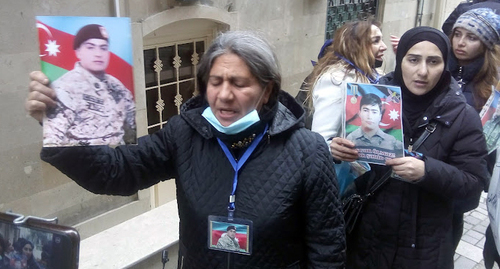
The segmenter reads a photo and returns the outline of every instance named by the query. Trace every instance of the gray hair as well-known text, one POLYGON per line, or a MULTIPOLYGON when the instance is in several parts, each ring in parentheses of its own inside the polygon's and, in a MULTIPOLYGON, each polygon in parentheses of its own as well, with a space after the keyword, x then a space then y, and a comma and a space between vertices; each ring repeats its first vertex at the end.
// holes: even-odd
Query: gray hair
POLYGON ((206 87, 208 80, 210 71, 216 58, 222 55, 231 53, 240 57, 247 65, 250 71, 256 78, 263 89, 265 89, 269 83, 272 83, 272 91, 267 106, 272 106, 276 103, 279 92, 281 88, 281 75, 278 61, 276 56, 270 45, 264 38, 260 37, 254 33, 246 31, 229 31, 218 36, 208 48, 201 60, 198 69, 198 77, 199 91, 202 96, 206 96, 206 87))

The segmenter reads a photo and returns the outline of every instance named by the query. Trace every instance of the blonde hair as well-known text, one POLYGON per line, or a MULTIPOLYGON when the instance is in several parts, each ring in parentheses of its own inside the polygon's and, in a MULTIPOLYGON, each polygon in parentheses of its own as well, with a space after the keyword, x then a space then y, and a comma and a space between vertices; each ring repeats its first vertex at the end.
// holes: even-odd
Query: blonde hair
POLYGON ((492 86, 498 85, 499 81, 498 69, 500 66, 500 45, 496 44, 492 49, 489 49, 485 46, 486 49, 484 55, 484 62, 481 68, 478 73, 474 76, 473 80, 474 84, 473 94, 476 100, 474 105, 477 109, 481 109, 484 105, 490 96, 492 92, 492 86))
POLYGON ((312 99, 312 91, 317 81, 323 74, 328 72, 332 69, 339 68, 341 66, 348 72, 354 70, 356 78, 368 83, 366 76, 374 77, 375 71, 373 68, 375 64, 375 59, 371 47, 372 42, 371 38, 372 28, 372 24, 380 28, 380 23, 371 18, 365 21, 348 22, 334 32, 333 43, 327 47, 324 55, 314 67, 313 71, 306 81, 305 89, 308 91, 306 101, 309 107, 313 108, 312 99), (346 59, 356 66, 359 70, 356 69, 351 65, 342 59, 341 57, 346 59))

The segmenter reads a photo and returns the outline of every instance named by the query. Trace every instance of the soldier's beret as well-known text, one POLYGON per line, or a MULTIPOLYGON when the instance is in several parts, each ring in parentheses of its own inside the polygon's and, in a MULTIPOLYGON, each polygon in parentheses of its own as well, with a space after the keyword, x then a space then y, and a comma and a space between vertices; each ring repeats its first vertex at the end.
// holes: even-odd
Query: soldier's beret
POLYGON ((232 230, 236 230, 235 226, 231 225, 227 227, 227 231, 232 230))
POLYGON ((74 43, 73 46, 74 50, 78 49, 82 43, 89 39, 102 39, 108 41, 108 34, 106 30, 103 26, 96 24, 90 24, 81 28, 77 33, 74 39, 74 43))

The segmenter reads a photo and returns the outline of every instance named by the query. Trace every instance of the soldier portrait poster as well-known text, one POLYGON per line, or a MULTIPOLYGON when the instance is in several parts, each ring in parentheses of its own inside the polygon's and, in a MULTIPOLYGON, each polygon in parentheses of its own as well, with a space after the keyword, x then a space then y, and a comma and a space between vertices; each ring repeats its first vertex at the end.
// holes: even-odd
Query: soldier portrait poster
POLYGON ((393 86, 356 83, 346 83, 345 110, 344 133, 347 139, 353 142, 359 154, 359 161, 384 165, 386 160, 404 156, 404 148, 402 128, 402 120, 401 113, 402 109, 401 88, 393 86))
POLYGON ((113 146, 127 144, 136 144, 137 138, 136 132, 134 86, 133 81, 131 23, 129 18, 105 17, 36 16, 36 20, 39 42, 39 54, 42 72, 49 78, 51 88, 55 90, 57 98, 57 107, 48 109, 43 122, 43 147, 66 146, 107 145, 113 146))
POLYGON ((500 97, 500 91, 493 89, 491 95, 483 107, 480 113, 480 117, 482 122, 483 128, 483 133, 484 133, 487 145, 488 155, 500 146, 500 110, 498 106, 500 97))

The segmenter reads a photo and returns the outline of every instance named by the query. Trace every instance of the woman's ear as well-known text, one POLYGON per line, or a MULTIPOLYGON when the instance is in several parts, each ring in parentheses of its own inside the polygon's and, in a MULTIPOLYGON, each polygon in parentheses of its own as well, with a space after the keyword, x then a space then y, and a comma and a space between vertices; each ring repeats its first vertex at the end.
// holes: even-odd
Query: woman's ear
POLYGON ((273 89, 274 83, 275 82, 269 82, 264 90, 265 92, 263 96, 262 103, 263 104, 267 104, 271 95, 273 89))

